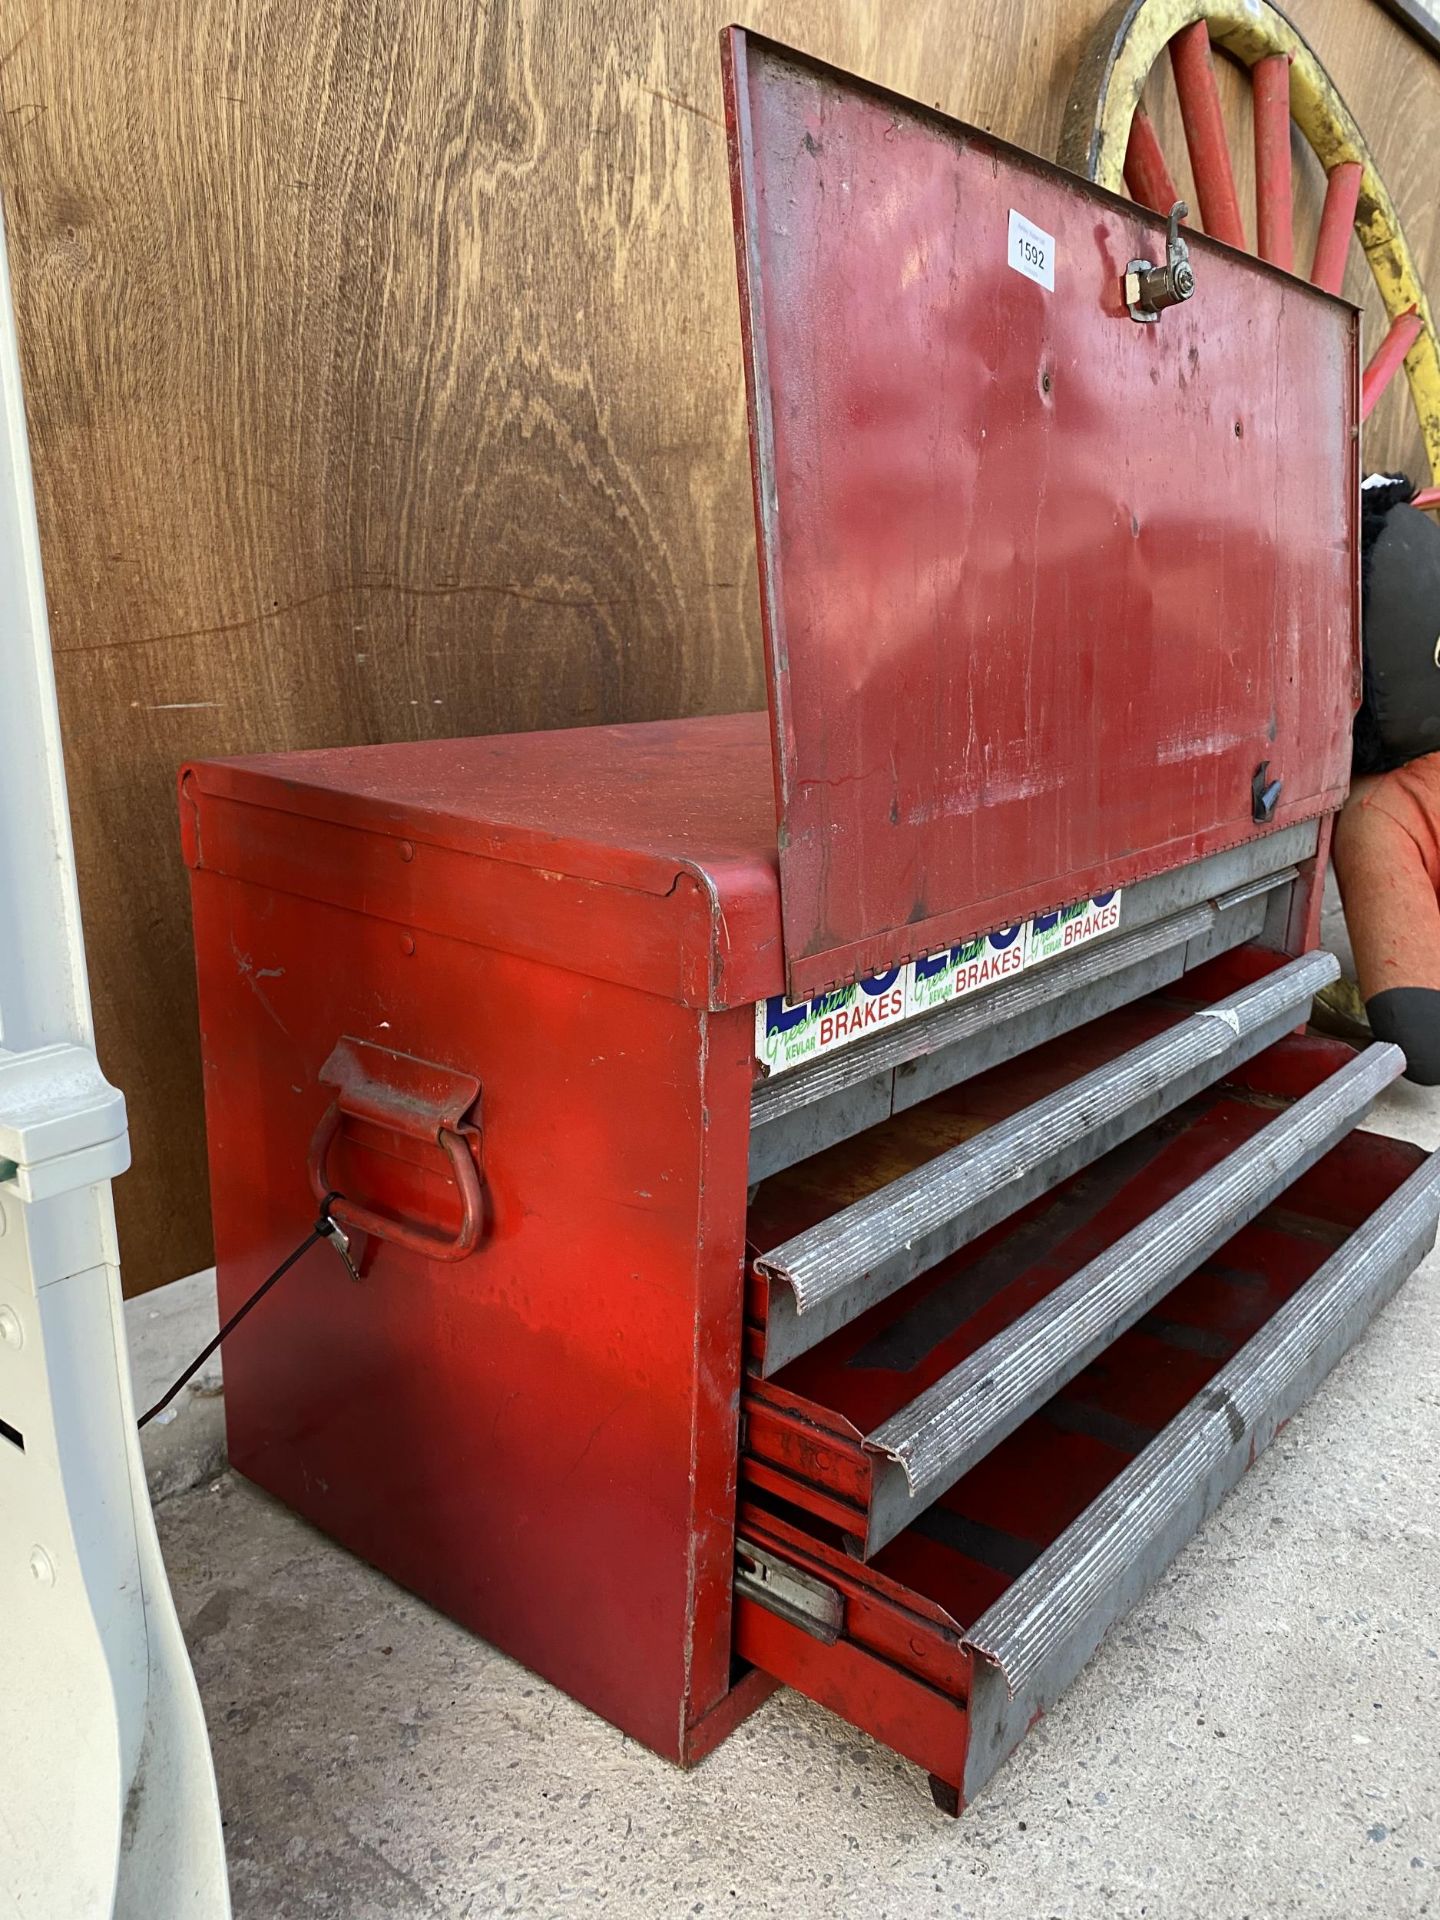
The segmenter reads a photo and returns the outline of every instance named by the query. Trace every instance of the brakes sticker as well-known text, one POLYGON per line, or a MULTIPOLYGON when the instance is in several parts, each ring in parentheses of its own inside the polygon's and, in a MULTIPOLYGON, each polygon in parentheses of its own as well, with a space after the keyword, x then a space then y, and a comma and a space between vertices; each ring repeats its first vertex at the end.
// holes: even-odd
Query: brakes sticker
POLYGON ((1018 925, 962 943, 909 964, 908 1013, 919 1013, 997 983, 1022 971, 1025 965, 1025 926, 1018 925))
POLYGON ((1026 965, 1051 958, 1118 928, 1120 916, 1120 893, 1119 889, 1050 913, 1037 916, 1028 923, 1026 965))
POLYGON ((772 1074, 811 1061, 883 1028, 895 1025, 908 1016, 908 966, 869 977, 806 1002, 793 1004, 778 995, 757 1004, 756 1054, 772 1074))
POLYGON ((800 1003, 791 1003, 778 994, 756 1004, 756 1056, 769 1075, 783 1072, 838 1050, 873 1033, 966 996, 998 986, 1029 968, 1120 928, 1121 891, 1116 889, 1020 924, 971 939, 800 1003))

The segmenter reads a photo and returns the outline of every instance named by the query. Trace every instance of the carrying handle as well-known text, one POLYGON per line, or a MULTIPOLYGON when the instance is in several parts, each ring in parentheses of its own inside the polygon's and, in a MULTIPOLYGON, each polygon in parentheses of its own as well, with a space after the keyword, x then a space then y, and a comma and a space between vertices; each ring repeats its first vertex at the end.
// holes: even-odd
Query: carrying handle
MULTIPOLYGON (((448 1126, 438 1129, 438 1143, 445 1149, 462 1205, 461 1227, 451 1239, 413 1223, 383 1214, 343 1196, 331 1200, 328 1213, 347 1233, 361 1233, 378 1237, 406 1251, 431 1260, 452 1261, 463 1259, 476 1250, 484 1227, 484 1208, 478 1172, 467 1136, 448 1126)), ((327 1109, 312 1141, 309 1158, 309 1184, 320 1202, 331 1192, 326 1167, 329 1151, 343 1119, 339 1097, 327 1109)))
POLYGON ((479 1082, 471 1076, 348 1037, 338 1043, 319 1078, 340 1088, 313 1135, 308 1156, 308 1177, 317 1200, 344 1232, 370 1235, 424 1259, 445 1262, 462 1260, 476 1251, 484 1231, 485 1215, 480 1173, 473 1148, 479 1129, 465 1117, 479 1098, 479 1082), (327 1164, 334 1142, 346 1115, 438 1145, 445 1152, 460 1200, 462 1216, 458 1231, 451 1237, 418 1223, 379 1212, 334 1191, 327 1164))

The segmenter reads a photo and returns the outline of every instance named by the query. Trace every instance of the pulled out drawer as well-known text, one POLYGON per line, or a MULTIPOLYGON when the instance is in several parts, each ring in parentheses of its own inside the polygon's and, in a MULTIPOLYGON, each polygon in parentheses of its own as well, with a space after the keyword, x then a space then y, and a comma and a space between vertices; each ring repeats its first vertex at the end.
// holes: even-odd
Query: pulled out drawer
MULTIPOLYGON (((927 1768, 939 1804, 958 1811, 1365 1325, 1433 1242, 1440 1208, 1440 1157, 1355 1128, 1372 1099, 1404 1069, 1399 1051, 1301 1035, 1285 981, 1307 983, 1324 955, 1293 963, 1250 949, 1191 973, 1166 997, 1139 1002, 934 1099, 765 1182, 751 1204, 754 1259, 742 1470, 746 1491, 737 1579, 737 1652, 829 1706, 927 1768), (768 1321, 796 1244, 867 1206, 871 1224, 935 1168, 972 1211, 976 1232, 912 1212, 897 1285, 861 1290, 861 1310, 775 1365, 767 1365, 768 1321), (1113 1110, 1105 1091, 1159 1049, 1178 1071, 1113 1110), (1207 1008, 1231 1041, 1197 1067, 1184 1035, 1207 1008), (1073 1136, 1062 1116, 1083 1081, 1089 1126, 1073 1136), (999 1168, 987 1203, 965 1169, 999 1168), (1271 989, 1257 1018, 1236 1005, 1258 987, 1271 989), (980 1151, 995 1139, 1011 1143, 999 1160, 980 1151)), ((780 1316, 788 1351, 804 1312, 780 1316)), ((876 1262, 897 1260, 886 1238, 876 1262)))
POLYGON ((1319 951, 1282 964, 1274 954, 1247 947, 1187 974, 1171 996, 1149 995, 957 1086, 761 1184, 747 1226, 755 1248, 752 1311, 761 1336, 755 1357, 767 1378, 1028 1203, 1245 1063, 1307 1018, 1314 992, 1339 974, 1335 960, 1319 951))

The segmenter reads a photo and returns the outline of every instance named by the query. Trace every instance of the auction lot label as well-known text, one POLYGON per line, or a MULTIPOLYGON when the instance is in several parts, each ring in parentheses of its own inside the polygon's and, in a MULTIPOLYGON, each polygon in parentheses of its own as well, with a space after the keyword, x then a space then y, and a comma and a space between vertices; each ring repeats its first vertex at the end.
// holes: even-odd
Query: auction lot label
POLYGON ((1018 976, 1024 970, 1119 929, 1122 891, 1116 889, 1018 925, 981 936, 795 1005, 778 995, 756 1004, 756 1056, 770 1074, 782 1072, 829 1054, 881 1029, 1018 976))

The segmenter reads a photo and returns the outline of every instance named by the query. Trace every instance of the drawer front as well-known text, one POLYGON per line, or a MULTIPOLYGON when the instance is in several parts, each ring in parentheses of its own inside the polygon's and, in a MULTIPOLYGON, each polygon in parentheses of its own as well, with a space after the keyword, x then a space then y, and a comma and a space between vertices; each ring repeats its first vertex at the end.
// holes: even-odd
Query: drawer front
POLYGON ((947 1094, 909 1109, 835 1154, 816 1158, 760 1192, 750 1214, 755 1276, 764 1288, 762 1372, 767 1378, 892 1297, 912 1281, 1234 1072, 1306 1019, 1314 992, 1339 973, 1332 957, 1316 952, 1277 966, 1276 957, 1248 948, 1187 976, 1168 997, 1148 996, 947 1094))
POLYGON ((845 1566, 845 1556, 750 1505, 742 1509, 738 1544, 735 1630, 737 1655, 861 1727, 941 1781, 963 1778, 973 1658, 961 1644, 960 1630, 943 1613, 868 1570, 845 1566), (775 1596, 756 1575, 758 1558, 786 1563, 813 1594, 811 1617, 775 1596))
MULTIPOLYGON (((1440 1206, 1440 1157, 1356 1128, 1368 1104, 1404 1065, 1394 1051, 1289 1034, 1226 1073, 901 1285, 765 1378, 757 1365, 746 1385, 737 1646, 745 1658, 824 1703, 927 1769, 939 1803, 957 1810, 984 1782, 1097 1645, 1433 1243, 1440 1206), (746 1547, 796 1570, 801 1603, 782 1614, 746 1547)), ((871 1167, 904 1160, 902 1115, 889 1142, 870 1145, 871 1167)), ((823 1155, 808 1175, 816 1206, 823 1155)), ((756 1195, 756 1231, 768 1201, 756 1195)))
POLYGON ((1176 869, 1117 894, 1118 927, 1053 956, 1029 959, 1021 974, 974 989, 793 1068, 770 1071, 756 1082, 751 1101, 750 1179, 753 1183, 961 1082, 1175 981, 1190 968, 1261 937, 1267 925, 1287 925, 1300 863, 1314 858, 1318 829, 1312 821, 1176 869))

